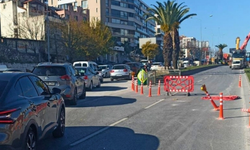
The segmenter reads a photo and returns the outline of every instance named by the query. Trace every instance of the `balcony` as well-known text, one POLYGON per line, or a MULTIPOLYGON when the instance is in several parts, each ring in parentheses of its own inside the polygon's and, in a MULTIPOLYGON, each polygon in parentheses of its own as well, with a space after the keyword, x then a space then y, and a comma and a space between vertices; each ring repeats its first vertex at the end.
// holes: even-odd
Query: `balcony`
POLYGON ((58 5, 67 4, 76 2, 76 0, 60 0, 59 2, 58 0, 58 5))

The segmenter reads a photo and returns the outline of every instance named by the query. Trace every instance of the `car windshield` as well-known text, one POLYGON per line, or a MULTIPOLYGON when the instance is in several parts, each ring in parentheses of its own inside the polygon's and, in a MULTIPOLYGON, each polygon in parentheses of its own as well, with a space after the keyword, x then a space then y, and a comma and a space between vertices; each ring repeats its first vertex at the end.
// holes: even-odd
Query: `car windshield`
POLYGON ((0 80, 0 97, 1 97, 4 90, 8 82, 9 81, 4 81, 0 80))
POLYGON ((36 67, 33 71, 33 73, 39 76, 62 76, 66 74, 66 71, 64 67, 58 66, 38 66, 40 67, 36 67))
POLYGON ((119 65, 115 66, 113 66, 113 69, 125 69, 125 66, 119 65))
POLYGON ((74 68, 79 72, 77 73, 81 73, 85 74, 87 69, 88 68, 74 68))
POLYGON ((98 71, 102 71, 102 69, 107 69, 107 66, 98 66, 98 71))
POLYGON ((240 64, 240 61, 236 61, 234 62, 232 63, 234 64, 240 64))

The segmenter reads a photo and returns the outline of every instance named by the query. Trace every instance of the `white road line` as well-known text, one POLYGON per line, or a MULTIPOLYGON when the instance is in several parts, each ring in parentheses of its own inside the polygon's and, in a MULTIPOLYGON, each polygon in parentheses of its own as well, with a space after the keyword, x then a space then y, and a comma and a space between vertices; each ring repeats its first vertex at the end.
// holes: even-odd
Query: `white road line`
POLYGON ((207 79, 207 77, 203 78, 206 79, 207 79))
POLYGON ((145 109, 147 109, 165 100, 163 99, 160 100, 144 108, 145 109))
POLYGON ((88 136, 81 139, 69 145, 72 147, 77 145, 95 136, 107 130, 111 127, 112 127, 128 119, 129 118, 124 118, 108 126, 97 131, 92 134, 88 135, 88 136))
POLYGON ((196 82, 201 82, 203 80, 200 80, 196 82))

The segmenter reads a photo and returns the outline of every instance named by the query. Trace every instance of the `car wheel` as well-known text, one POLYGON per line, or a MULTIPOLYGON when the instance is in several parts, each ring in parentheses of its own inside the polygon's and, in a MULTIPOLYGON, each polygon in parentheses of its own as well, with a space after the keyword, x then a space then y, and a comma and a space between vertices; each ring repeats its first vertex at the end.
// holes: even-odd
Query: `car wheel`
POLYGON ((85 86, 83 87, 82 96, 81 94, 80 99, 85 99, 86 97, 86 93, 85 86))
POLYGON ((36 135, 33 129, 34 128, 29 127, 28 133, 27 133, 26 137, 25 150, 35 150, 36 149, 36 145, 37 139, 36 135))
POLYGON ((93 83, 92 80, 89 86, 89 90, 92 91, 93 89, 93 83))
POLYGON ((106 72, 105 74, 105 78, 107 78, 108 77, 108 73, 106 72))
POLYGON ((74 95, 72 100, 70 101, 71 103, 71 105, 77 105, 77 91, 76 93, 77 89, 74 90, 74 95))
POLYGON ((58 120, 58 124, 57 128, 53 131, 53 137, 58 138, 64 136, 65 128, 65 111, 63 107, 60 113, 60 116, 58 120))
POLYGON ((114 81, 114 79, 112 78, 109 79, 112 81, 114 81))

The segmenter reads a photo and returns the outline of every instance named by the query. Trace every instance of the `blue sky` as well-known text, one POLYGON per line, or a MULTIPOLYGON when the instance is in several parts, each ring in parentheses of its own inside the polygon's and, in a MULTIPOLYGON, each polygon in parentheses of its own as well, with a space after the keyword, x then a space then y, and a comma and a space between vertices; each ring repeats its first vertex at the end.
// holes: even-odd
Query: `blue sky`
MULTIPOLYGON (((240 37, 240 46, 244 41, 246 37, 250 31, 250 0, 242 0, 238 1, 234 0, 176 0, 176 2, 180 3, 184 2, 186 6, 191 9, 189 13, 195 13, 198 15, 184 21, 180 26, 180 35, 184 35, 190 37, 194 37, 198 40, 202 39, 204 41, 209 41, 211 48, 217 50, 214 45, 222 44, 226 44, 229 46, 224 49, 225 53, 229 51, 229 48, 235 48, 236 46, 235 41, 237 37, 240 37)), ((148 0, 143 0, 147 5, 151 7, 151 4, 156 4, 156 1, 148 0)), ((246 46, 247 51, 250 51, 250 40, 247 48, 246 46)), ((156 0, 163 3, 165 0, 156 0)))

